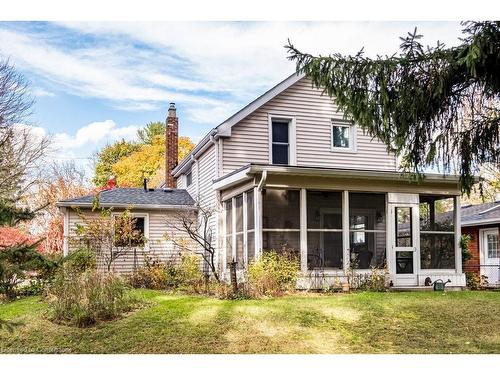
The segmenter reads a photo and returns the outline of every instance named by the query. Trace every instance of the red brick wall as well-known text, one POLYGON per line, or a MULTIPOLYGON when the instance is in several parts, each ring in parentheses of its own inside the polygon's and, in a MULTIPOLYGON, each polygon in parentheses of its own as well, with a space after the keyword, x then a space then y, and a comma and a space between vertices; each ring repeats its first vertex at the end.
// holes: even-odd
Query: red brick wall
POLYGON ((500 230, 500 224, 495 225, 478 226, 468 227, 462 227, 461 230, 462 234, 468 234, 472 237, 469 246, 472 257, 471 259, 464 263, 463 270, 475 272, 479 274, 480 258, 480 246, 479 233, 480 229, 492 228, 499 227, 500 230))
POLYGON ((178 160, 178 117, 177 119, 175 104, 170 102, 170 105, 166 122, 166 160, 165 177, 166 187, 171 188, 176 188, 176 182, 172 174, 173 169, 177 166, 178 160))

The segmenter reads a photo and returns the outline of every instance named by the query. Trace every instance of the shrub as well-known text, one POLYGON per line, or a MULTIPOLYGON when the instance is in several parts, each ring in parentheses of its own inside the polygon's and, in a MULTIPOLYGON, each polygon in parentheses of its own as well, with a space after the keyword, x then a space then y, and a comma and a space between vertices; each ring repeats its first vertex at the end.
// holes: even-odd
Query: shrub
POLYGON ((486 280, 475 272, 465 272, 466 276, 466 285, 469 289, 474 290, 480 290, 484 288, 487 284, 487 280, 486 280))
POLYGON ((120 277, 112 273, 104 274, 100 273, 95 270, 88 270, 82 273, 63 267, 56 275, 48 291, 48 297, 51 317, 55 322, 84 327, 92 325, 99 321, 114 319, 123 313, 130 310, 136 305, 137 301, 130 297, 125 283, 120 277))
POLYGON ((154 260, 150 257, 145 257, 144 266, 139 267, 135 273, 129 279, 132 286, 139 288, 155 289, 160 290, 175 287, 178 283, 177 278, 178 280, 177 270, 173 262, 169 261, 165 263, 161 262, 158 260, 154 260))
POLYGON ((58 263, 39 253, 36 249, 37 243, 30 245, 20 244, 12 247, 0 249, 0 294, 4 294, 7 299, 15 298, 18 292, 18 285, 31 278, 44 279, 49 278, 57 267, 58 263))
POLYGON ((274 251, 268 251, 263 253, 259 259, 251 263, 248 268, 248 289, 251 294, 257 296, 276 296, 281 295, 286 292, 295 289, 297 279, 299 272, 299 261, 296 257, 288 253, 278 253, 274 251))
POLYGON ((462 234, 460 238, 460 246, 462 253, 462 262, 466 262, 472 258, 472 254, 470 250, 470 243, 472 239, 471 235, 466 234, 462 234))
POLYGON ((66 268, 72 271, 79 272, 84 272, 96 268, 96 256, 95 252, 90 249, 86 248, 80 248, 69 255, 64 259, 63 263, 66 268))
POLYGON ((349 287, 353 289, 367 291, 383 291, 387 290, 387 276, 388 272, 386 267, 382 268, 378 268, 372 267, 369 273, 356 274, 352 268, 349 272, 349 287))
POLYGON ((28 285, 24 285, 18 288, 16 292, 18 296, 29 296, 40 295, 44 292, 45 286, 45 280, 37 279, 31 279, 33 280, 29 280, 29 284, 28 285))
POLYGON ((198 256, 191 254, 183 254, 178 262, 172 261, 162 262, 158 260, 154 260, 150 257, 145 258, 144 266, 140 267, 135 274, 130 277, 130 281, 133 286, 138 288, 159 289, 182 289, 192 291, 197 293, 201 292, 204 280, 203 274, 200 270, 200 260, 198 256))

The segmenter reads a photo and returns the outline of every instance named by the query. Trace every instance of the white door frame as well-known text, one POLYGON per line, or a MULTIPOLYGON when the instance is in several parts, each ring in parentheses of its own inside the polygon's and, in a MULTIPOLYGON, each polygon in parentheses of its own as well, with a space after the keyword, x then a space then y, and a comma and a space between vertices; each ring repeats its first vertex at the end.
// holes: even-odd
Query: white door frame
MULTIPOLYGON (((488 257, 488 245, 486 240, 485 242, 485 238, 487 234, 495 234, 499 236, 499 227, 493 227, 491 228, 484 228, 479 230, 479 247, 480 269, 480 274, 486 276, 491 276, 492 272, 484 272, 483 266, 487 266, 491 265, 493 270, 496 267, 492 267, 497 264, 490 261, 488 257)), ((488 280, 489 283, 499 283, 500 280, 488 280)), ((499 239, 500 242, 500 236, 499 239)))
POLYGON ((392 278, 394 286, 418 286, 418 271, 420 268, 420 250, 419 227, 419 203, 388 203, 388 237, 387 242, 389 251, 388 256, 388 260, 389 272, 392 278), (396 247, 396 228, 395 211, 397 207, 411 208, 412 228, 411 226, 412 243, 412 247, 396 247), (396 251, 408 251, 413 252, 413 273, 409 274, 397 274, 396 261, 396 251))

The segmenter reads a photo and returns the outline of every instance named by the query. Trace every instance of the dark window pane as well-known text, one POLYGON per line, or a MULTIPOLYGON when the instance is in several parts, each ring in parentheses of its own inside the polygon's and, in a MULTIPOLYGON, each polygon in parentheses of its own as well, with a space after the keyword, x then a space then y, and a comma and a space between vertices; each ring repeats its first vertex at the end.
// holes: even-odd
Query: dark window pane
POLYGON ((247 253, 248 263, 252 262, 254 260, 255 256, 255 233, 253 232, 248 232, 247 235, 247 253))
POLYGON ((189 186, 192 184, 192 174, 190 171, 186 176, 186 185, 189 186))
POLYGON ((332 142, 334 147, 349 148, 349 135, 350 127, 344 126, 333 126, 333 131, 332 132, 333 138, 332 142))
POLYGON ((307 191, 307 229, 342 229, 342 193, 338 192, 310 191, 307 191))
POLYGON ((255 220, 254 219, 254 195, 253 190, 251 190, 247 192, 247 228, 250 229, 254 229, 255 220))
POLYGON ((242 232, 243 230, 243 197, 244 196, 240 195, 235 198, 235 205, 236 225, 236 232, 242 232))
POLYGON ((412 274, 413 272, 413 252, 411 251, 397 251, 396 254, 396 273, 399 274, 412 274))
POLYGON ((130 219, 133 232, 130 233, 124 229, 128 227, 128 219, 123 218, 120 216, 116 218, 115 231, 115 236, 114 245, 118 247, 135 246, 143 246, 145 242, 145 217, 133 217, 130 219))
POLYGON ((308 232, 307 236, 308 248, 307 257, 308 269, 336 268, 341 269, 343 262, 343 255, 342 232, 308 232))
POLYGON ((263 229, 300 229, 300 215, 299 204, 300 198, 299 191, 295 190, 287 190, 267 189, 263 191, 263 229))
POLYGON ((243 234, 237 234, 236 237, 236 256, 237 268, 242 270, 245 266, 244 257, 243 238, 243 234))
POLYGON ((357 269, 367 269, 373 267, 381 268, 384 267, 386 259, 386 236, 385 232, 356 232, 350 231, 350 255, 351 267, 357 269))
POLYGON ((263 232, 263 251, 270 251, 272 250, 277 252, 286 251, 298 256, 300 255, 300 232, 263 232))
POLYGON ((273 144, 272 147, 272 163, 275 164, 282 164, 287 165, 288 163, 288 145, 277 144, 273 144))
POLYGON ((272 124, 272 142, 284 143, 288 143, 289 141, 289 123, 287 122, 283 122, 273 121, 272 124))
POLYGON ((421 269, 455 269, 455 259, 454 234, 439 233, 435 234, 427 233, 420 233, 420 240, 421 269))
POLYGON ((232 202, 233 201, 229 200, 225 202, 226 212, 225 220, 226 224, 226 235, 231 234, 232 232, 232 202))
POLYGON ((373 193, 349 193, 349 205, 350 225, 350 229, 375 230, 386 230, 385 198, 385 194, 373 193))
POLYGON ((396 231, 396 247, 412 247, 412 207, 396 207, 395 211, 396 231))
POLYGON ((451 232, 454 231, 454 202, 453 198, 437 196, 428 196, 420 195, 420 227, 421 231, 447 231, 451 232))

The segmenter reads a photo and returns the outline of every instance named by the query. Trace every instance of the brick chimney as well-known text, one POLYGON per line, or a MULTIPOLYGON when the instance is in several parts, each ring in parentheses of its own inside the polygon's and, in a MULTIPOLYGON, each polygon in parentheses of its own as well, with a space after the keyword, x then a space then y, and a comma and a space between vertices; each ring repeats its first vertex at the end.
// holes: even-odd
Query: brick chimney
POLYGON ((177 166, 178 160, 178 119, 176 114, 176 110, 175 103, 170 103, 168 111, 168 115, 166 121, 166 167, 165 186, 168 188, 176 188, 176 182, 172 174, 173 169, 177 166))

